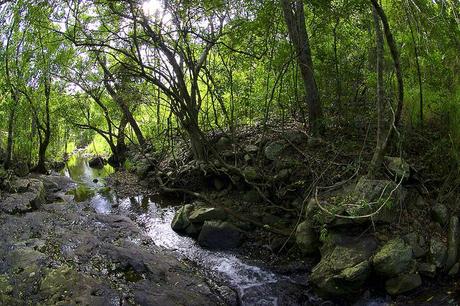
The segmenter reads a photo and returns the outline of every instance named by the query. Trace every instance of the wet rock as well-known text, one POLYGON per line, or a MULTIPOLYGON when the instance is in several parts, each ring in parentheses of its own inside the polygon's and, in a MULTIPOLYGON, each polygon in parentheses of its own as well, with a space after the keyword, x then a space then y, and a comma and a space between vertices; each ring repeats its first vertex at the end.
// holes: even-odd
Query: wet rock
POLYGON ((432 219, 442 225, 446 225, 449 220, 449 214, 448 210, 446 206, 440 203, 438 203, 432 208, 431 213, 432 219))
POLYGON ((13 214, 24 213, 32 211, 37 209, 46 202, 44 185, 41 181, 34 179, 30 179, 20 183, 21 187, 22 193, 16 193, 10 194, 0 202, 0 209, 5 212, 9 214, 13 214))
POLYGON ((385 284, 385 288, 390 295, 395 295, 404 293, 412 290, 421 286, 422 282, 421 278, 419 274, 401 274, 394 278, 387 280, 385 284))
POLYGON ((171 224, 172 229, 177 232, 180 232, 185 230, 190 224, 189 216, 193 210, 194 206, 190 204, 187 204, 183 206, 176 212, 171 224))
POLYGON ((408 163, 403 159, 399 157, 393 157, 385 156, 384 160, 384 164, 387 170, 399 180, 402 178, 403 179, 408 179, 410 175, 410 167, 408 163))
POLYGON ((426 263, 417 263, 417 269, 419 273, 425 276, 432 278, 436 275, 436 267, 434 264, 426 263))
POLYGON ((452 269, 452 267, 457 261, 459 257, 460 237, 460 231, 459 218, 456 216, 452 216, 449 221, 448 238, 448 244, 446 264, 446 270, 452 269))
POLYGON ((276 141, 269 144, 265 147, 264 152, 265 157, 269 160, 274 161, 280 156, 282 152, 286 147, 287 143, 283 140, 278 140, 280 141, 276 141))
POLYGON ((412 247, 414 258, 420 258, 424 256, 428 253, 428 247, 425 240, 422 236, 418 234, 413 232, 408 234, 403 237, 404 241, 412 247))
POLYGON ((26 177, 30 172, 30 170, 28 164, 24 161, 17 161, 15 164, 13 169, 14 173, 15 174, 19 177, 26 177))
POLYGON ((374 255, 373 259, 373 263, 374 269, 378 275, 382 275, 386 277, 391 277, 407 271, 413 266, 412 253, 412 248, 407 244, 400 238, 396 238, 388 242, 374 255))
POLYGON ((444 266, 446 258, 447 252, 447 248, 443 242, 437 238, 432 238, 430 241, 429 255, 432 263, 438 268, 440 268, 444 266))
POLYGON ((362 290, 371 270, 370 258, 377 247, 375 240, 369 237, 365 237, 358 239, 350 239, 352 240, 343 239, 341 244, 330 247, 326 253, 322 251, 323 255, 320 262, 314 267, 310 276, 310 280, 316 285, 323 294, 333 296, 348 296, 354 295, 362 290))
POLYGON ((97 220, 105 224, 111 228, 112 230, 116 230, 117 232, 126 233, 138 233, 139 229, 135 222, 133 221, 128 217, 120 215, 113 215, 99 214, 95 216, 97 220))
POLYGON ((76 304, 89 305, 111 305, 112 299, 118 297, 113 291, 102 284, 89 277, 87 277, 79 273, 67 266, 63 266, 56 269, 53 269, 48 272, 43 279, 40 286, 40 294, 46 299, 46 303, 54 305, 55 304, 70 305, 76 304))
POLYGON ((215 220, 224 220, 228 217, 226 213, 223 209, 219 208, 211 208, 201 207, 196 209, 191 212, 188 218, 190 222, 195 223, 202 223, 206 221, 215 220))
POLYGON ((314 229, 313 229, 308 221, 304 221, 297 226, 296 233, 296 243, 298 247, 302 253, 308 255, 313 254, 318 251, 319 241, 318 236, 314 229))
POLYGON ((229 249, 234 248, 239 246, 242 242, 243 235, 240 229, 228 222, 224 221, 205 221, 201 231, 198 237, 198 242, 201 246, 214 249, 229 249))
POLYGON ((88 161, 88 165, 92 168, 98 169, 102 169, 103 168, 105 164, 105 160, 101 157, 98 156, 93 158, 88 161))
POLYGON ((43 183, 47 192, 56 192, 62 190, 66 190, 70 188, 70 187, 74 185, 74 182, 68 177, 61 175, 55 175, 51 174, 53 175, 43 175, 38 178, 43 182, 43 183))
POLYGON ((188 236, 192 237, 197 238, 202 228, 202 224, 192 223, 191 223, 186 227, 185 232, 185 234, 188 236))

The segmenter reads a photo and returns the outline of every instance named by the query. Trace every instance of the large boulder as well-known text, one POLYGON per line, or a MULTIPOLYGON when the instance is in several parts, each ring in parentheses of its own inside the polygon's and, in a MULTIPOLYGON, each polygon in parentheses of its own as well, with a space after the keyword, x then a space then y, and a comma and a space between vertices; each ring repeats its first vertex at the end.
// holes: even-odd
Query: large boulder
POLYGON ((30 179, 26 180, 21 180, 20 185, 20 193, 16 193, 8 194, 0 203, 0 209, 5 212, 9 214, 13 214, 24 213, 32 211, 37 209, 46 202, 46 194, 45 189, 43 184, 40 180, 34 179, 30 179))
POLYGON ((448 238, 448 244, 446 264, 446 270, 450 270, 454 265, 457 261, 459 257, 460 237, 460 233, 459 218, 456 216, 452 216, 449 223, 448 238))
POLYGON ((405 194, 404 190, 393 181, 387 180, 379 180, 369 179, 365 177, 361 177, 355 187, 353 194, 354 199, 357 201, 356 206, 348 208, 347 211, 350 214, 363 215, 375 213, 379 209, 381 210, 371 218, 375 222, 391 223, 399 217, 400 206, 403 201, 405 194))
POLYGON ((414 263, 412 258, 413 254, 411 246, 407 244, 400 238, 396 238, 386 243, 374 256, 372 261, 375 272, 380 275, 387 277, 392 277, 409 270, 413 267, 414 263))
POLYGON ((321 260, 312 270, 310 279, 318 288, 323 294, 333 296, 350 296, 355 295, 361 291, 371 271, 371 267, 370 258, 374 252, 377 246, 376 241, 370 237, 362 237, 364 238, 348 240, 344 239, 341 243, 328 248, 326 252, 322 251, 323 255, 321 260))
POLYGON ((405 191, 393 181, 387 180, 375 180, 361 177, 352 190, 336 195, 330 197, 324 200, 320 200, 323 207, 333 214, 317 209, 313 209, 313 220, 319 225, 327 224, 330 227, 344 226, 352 224, 360 224, 372 221, 375 223, 392 223, 399 217, 401 205, 405 195, 405 191), (334 214, 351 216, 356 218, 345 219, 343 218, 336 218, 334 214))
POLYGON ((190 204, 187 204, 183 206, 176 212, 171 224, 172 229, 177 232, 184 232, 187 227, 191 224, 189 218, 190 215, 194 208, 194 206, 190 204))
POLYGON ((296 243, 298 247, 302 253, 308 255, 316 253, 318 250, 319 242, 318 235, 315 230, 311 226, 309 222, 305 221, 297 225, 296 232, 296 243))
POLYGON ((422 280, 420 275, 415 273, 409 274, 401 274, 394 278, 387 280, 385 284, 385 288, 390 295, 395 295, 404 293, 414 289, 422 285, 422 280))
POLYGON ((243 234, 241 230, 231 223, 224 221, 206 221, 203 226, 198 237, 198 241, 199 245, 205 247, 213 249, 229 249, 237 247, 242 243, 243 234))
POLYGON ((201 207, 194 210, 190 213, 189 218, 190 222, 195 223, 204 223, 205 221, 216 220, 224 220, 228 217, 226 213, 223 209, 219 208, 211 208, 201 207))

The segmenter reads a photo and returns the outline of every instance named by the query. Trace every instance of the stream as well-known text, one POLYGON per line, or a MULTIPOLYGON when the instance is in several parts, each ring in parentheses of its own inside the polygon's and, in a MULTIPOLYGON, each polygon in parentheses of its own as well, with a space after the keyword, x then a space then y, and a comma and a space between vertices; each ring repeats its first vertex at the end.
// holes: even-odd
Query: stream
POLYGON ((105 187, 104 178, 115 171, 108 164, 102 169, 94 169, 89 167, 87 158, 79 154, 75 154, 68 162, 63 174, 77 183, 77 192, 76 197, 89 201, 93 209, 99 214, 118 214, 128 216, 145 230, 145 234, 158 246, 166 250, 172 251, 179 259, 191 262, 202 270, 205 274, 234 289, 238 295, 239 305, 271 305, 322 304, 323 302, 314 295, 307 283, 306 273, 288 276, 280 274, 265 267, 260 263, 241 258, 238 254, 231 252, 212 251, 201 248, 192 238, 181 236, 172 230, 170 225, 177 207, 163 204, 159 201, 142 195, 128 198, 119 198, 116 193, 105 187))

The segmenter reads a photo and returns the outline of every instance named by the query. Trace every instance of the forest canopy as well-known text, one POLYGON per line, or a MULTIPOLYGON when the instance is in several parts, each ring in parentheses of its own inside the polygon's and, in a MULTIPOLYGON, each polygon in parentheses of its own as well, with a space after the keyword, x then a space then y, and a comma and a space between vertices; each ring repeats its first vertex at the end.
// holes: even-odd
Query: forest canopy
MULTIPOLYGON (((257 123, 263 126, 272 121, 301 123, 308 134, 317 137, 342 128, 361 130, 361 137, 369 127, 376 138, 376 152, 397 143, 410 131, 426 128, 441 133, 440 142, 449 148, 455 158, 460 139, 459 112, 460 95, 459 76, 460 25, 459 2, 450 0, 393 0, 267 1, 163 1, 159 0, 87 1, 8 1, 1 1, 0 12, 0 110, 2 117, 0 138, 3 162, 7 168, 13 160, 24 160, 40 172, 46 171, 46 161, 59 159, 79 146, 114 155, 114 165, 123 165, 126 146, 152 147, 155 152, 171 150, 178 138, 186 139, 196 160, 206 161, 211 152, 209 131, 221 131, 231 135, 239 128, 257 123)), ((378 164, 382 156, 376 153, 372 161, 378 164)))

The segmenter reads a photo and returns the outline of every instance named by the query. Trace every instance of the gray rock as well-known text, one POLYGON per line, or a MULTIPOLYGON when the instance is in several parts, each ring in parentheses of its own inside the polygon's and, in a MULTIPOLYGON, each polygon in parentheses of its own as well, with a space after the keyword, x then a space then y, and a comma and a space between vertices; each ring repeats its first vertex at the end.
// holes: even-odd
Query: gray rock
POLYGON ((399 157, 393 157, 385 156, 384 160, 384 164, 390 173, 400 179, 402 178, 405 179, 409 178, 410 174, 410 168, 408 163, 403 159, 399 157))
POLYGON ((194 206, 190 204, 187 204, 183 206, 176 212, 171 224, 172 229, 175 231, 180 232, 185 230, 190 224, 189 216, 193 210, 194 206))
POLYGON ((452 267, 457 261, 459 257, 458 255, 460 244, 460 231, 459 218, 456 216, 452 216, 450 219, 448 233, 448 246, 446 264, 446 270, 452 269, 452 267))
POLYGON ((362 205, 355 205, 345 209, 349 215, 364 215, 373 213, 383 205, 384 205, 380 212, 372 217, 373 222, 392 223, 399 217, 399 212, 405 196, 405 192, 401 186, 397 186, 395 182, 388 180, 377 180, 369 179, 365 177, 361 177, 357 183, 352 194, 354 200, 362 205))
POLYGON ((329 247, 327 252, 322 252, 322 256, 321 260, 312 270, 310 277, 311 282, 316 285, 321 292, 325 295, 334 296, 354 296, 362 290, 371 270, 370 258, 377 247, 375 240, 369 237, 365 237, 358 239, 342 239, 340 244, 329 247))
POLYGON ((267 145, 264 150, 264 154, 266 158, 273 161, 277 159, 278 159, 282 152, 286 147, 287 143, 283 140, 278 140, 280 141, 275 141, 267 145))
POLYGON ((417 269, 419 273, 425 276, 432 278, 436 275, 436 267, 434 264, 426 263, 417 263, 417 269))
POLYGON ((205 221, 198 238, 199 245, 205 247, 213 249, 229 249, 237 247, 241 244, 243 236, 242 232, 237 227, 230 223, 225 221, 205 221))
POLYGON ((185 230, 185 234, 188 236, 196 238, 199 234, 202 228, 202 224, 192 223, 188 225, 185 230))
POLYGON ((22 193, 16 193, 10 194, 0 202, 0 209, 5 212, 9 214, 26 213, 37 209, 46 202, 45 194, 45 190, 44 186, 42 182, 36 179, 30 179, 25 182, 21 182, 21 186, 22 193))
POLYGON ((455 276, 459 273, 460 267, 460 263, 458 262, 454 264, 450 269, 448 273, 449 276, 455 276))
POLYGON ((404 241, 412 247, 414 257, 416 258, 420 258, 426 255, 428 251, 428 247, 427 247, 425 239, 420 235, 414 232, 408 234, 403 237, 404 241))
POLYGON ((201 208, 194 209, 190 214, 188 218, 190 222, 195 223, 202 223, 206 221, 215 220, 224 220, 228 217, 226 213, 223 209, 219 208, 213 208, 199 207, 201 208))
POLYGON ((437 238, 432 238, 430 241, 429 255, 430 255, 431 262, 438 268, 440 268, 444 266, 446 259, 447 252, 447 248, 443 242, 437 238))
POLYGON ((306 255, 313 254, 318 251, 319 241, 318 236, 314 229, 310 226, 309 222, 305 221, 297 225, 296 232, 296 243, 301 252, 306 255))
POLYGON ((388 242, 374 255, 373 260, 373 265, 375 270, 377 274, 382 275, 388 277, 392 277, 407 271, 412 267, 413 263, 412 256, 413 256, 412 249, 409 245, 404 242, 401 238, 397 238, 388 242))
POLYGON ((432 219, 442 225, 448 224, 447 223, 449 219, 449 214, 448 210, 446 206, 440 203, 437 203, 432 209, 431 211, 432 219))
POLYGON ((223 151, 230 148, 232 144, 231 139, 225 136, 221 136, 223 137, 220 137, 216 144, 216 150, 219 151, 223 151))
POLYGON ((394 278, 387 280, 385 284, 385 288, 390 295, 395 295, 404 293, 412 290, 421 286, 422 282, 421 278, 419 274, 401 274, 394 278))

